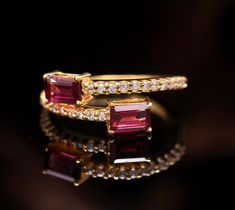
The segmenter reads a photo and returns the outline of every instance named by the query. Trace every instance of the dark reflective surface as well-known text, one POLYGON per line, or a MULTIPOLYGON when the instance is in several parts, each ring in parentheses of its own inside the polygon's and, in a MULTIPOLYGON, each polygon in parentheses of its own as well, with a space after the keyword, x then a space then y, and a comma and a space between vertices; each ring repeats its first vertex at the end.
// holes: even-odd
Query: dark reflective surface
POLYGON ((102 130, 95 126, 103 123, 81 121, 58 116, 51 114, 48 110, 43 110, 41 114, 40 123, 42 130, 51 142, 46 145, 46 153, 44 173, 72 182, 76 185, 80 185, 89 176, 95 178, 97 177, 106 179, 123 180, 128 180, 147 177, 165 171, 179 161, 184 154, 185 148, 183 144, 182 127, 178 119, 176 119, 162 106, 158 103, 152 100, 152 132, 124 134, 122 135, 118 134, 109 136, 106 130, 102 130), (94 133, 100 133, 101 137, 94 136, 94 133), (88 128, 92 127, 92 133, 91 135, 88 128))
MULTIPOLYGON (((234 73, 234 50, 235 46, 234 31, 235 10, 234 2, 230 0, 218 1, 205 0, 189 1, 155 1, 140 3, 126 3, 121 5, 111 2, 103 4, 74 7, 75 11, 69 11, 69 21, 66 17, 64 6, 62 10, 37 5, 30 9, 21 2, 21 8, 12 4, 9 12, 4 18, 3 34, 7 34, 6 39, 1 39, 6 46, 3 50, 7 67, 2 67, 1 111, 0 126, 1 149, 0 156, 1 169, 0 178, 1 209, 128 209, 229 209, 234 210, 235 144, 234 120, 235 116, 234 73), (38 101, 38 97, 43 85, 41 74, 57 69, 72 73, 88 71, 93 74, 120 73, 152 73, 181 74, 189 77, 189 88, 185 91, 161 93, 154 95, 156 99, 165 101, 184 117, 185 139, 187 150, 186 156, 177 164, 163 173, 133 182, 92 179, 77 188, 66 182, 41 174, 43 159, 45 138, 38 125, 41 108, 38 101)), ((92 134, 91 126, 88 131, 92 134)))

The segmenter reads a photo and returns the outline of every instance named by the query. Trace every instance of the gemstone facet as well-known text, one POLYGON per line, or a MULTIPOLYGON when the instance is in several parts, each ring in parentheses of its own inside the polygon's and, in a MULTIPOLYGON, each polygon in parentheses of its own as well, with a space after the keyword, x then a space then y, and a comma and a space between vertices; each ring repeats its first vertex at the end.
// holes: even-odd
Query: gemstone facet
POLYGON ((46 153, 46 157, 44 166, 45 170, 45 173, 54 176, 68 181, 73 182, 79 179, 81 175, 81 168, 80 164, 76 163, 77 158, 76 154, 72 153, 60 148, 55 146, 50 146, 52 147, 49 147, 46 153))
POLYGON ((110 104, 110 120, 108 128, 109 128, 110 133, 119 134, 135 133, 138 132, 147 131, 151 126, 151 114, 149 106, 148 99, 132 99, 134 100, 122 101, 111 101, 110 104))
POLYGON ((150 150, 149 151, 150 146, 150 142, 148 138, 148 135, 141 133, 139 134, 125 135, 119 136, 115 136, 115 137, 114 141, 110 142, 109 147, 110 155, 108 160, 112 163, 116 163, 145 162, 149 162, 149 158, 150 150))
POLYGON ((73 104, 77 102, 75 101, 81 101, 83 96, 82 86, 81 81, 76 81, 74 77, 72 76, 66 76, 58 74, 49 74, 45 79, 45 91, 46 97, 49 102, 62 103, 73 104))

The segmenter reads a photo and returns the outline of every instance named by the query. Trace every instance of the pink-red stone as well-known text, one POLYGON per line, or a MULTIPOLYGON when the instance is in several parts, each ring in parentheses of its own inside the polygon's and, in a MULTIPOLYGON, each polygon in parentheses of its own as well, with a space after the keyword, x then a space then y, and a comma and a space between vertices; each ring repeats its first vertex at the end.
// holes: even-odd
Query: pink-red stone
POLYGON ((46 153, 45 165, 44 165, 46 173, 65 180, 73 182, 78 179, 80 178, 81 173, 81 169, 80 165, 76 163, 76 159, 77 159, 76 155, 72 154, 57 147, 50 147, 46 153))
POLYGON ((150 109, 147 108, 147 101, 144 102, 128 103, 125 104, 112 106, 110 112, 110 130, 114 131, 115 134, 120 134, 133 133, 137 132, 146 131, 151 125, 151 114, 150 109))
POLYGON ((56 75, 48 75, 46 79, 45 80, 45 89, 46 97, 49 102, 60 103, 74 104, 77 100, 81 102, 82 96, 83 94, 81 81, 75 81, 73 77, 66 77, 62 75, 58 75, 54 74, 56 75))
POLYGON ((111 163, 120 163, 124 161, 131 162, 137 162, 135 161, 141 162, 146 161, 149 156, 150 152, 150 142, 147 137, 146 134, 133 134, 131 135, 126 135, 116 136, 114 142, 113 140, 110 144, 110 155, 109 159, 111 163))

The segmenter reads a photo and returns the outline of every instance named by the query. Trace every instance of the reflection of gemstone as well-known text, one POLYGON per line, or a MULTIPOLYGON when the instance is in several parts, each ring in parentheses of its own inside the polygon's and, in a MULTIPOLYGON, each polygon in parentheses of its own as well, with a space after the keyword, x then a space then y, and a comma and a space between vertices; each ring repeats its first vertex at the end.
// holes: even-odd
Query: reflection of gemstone
POLYGON ((149 152, 150 142, 147 135, 143 134, 135 134, 135 135, 115 136, 115 140, 110 143, 110 147, 109 148, 110 152, 109 161, 113 163, 117 163, 138 162, 149 162, 149 152))
POLYGON ((51 146, 46 153, 45 166, 44 165, 46 174, 48 174, 65 180, 73 182, 79 179, 81 175, 81 169, 80 164, 76 163, 77 158, 76 154, 64 150, 60 148, 55 146, 51 146))
POLYGON ((66 77, 59 75, 48 75, 46 79, 45 80, 45 88, 46 98, 47 98, 49 102, 62 103, 74 104, 77 100, 80 101, 82 100, 82 96, 83 94, 81 81, 75 81, 73 77, 66 77))
POLYGON ((116 134, 126 133, 130 133, 144 131, 148 130, 148 129, 151 125, 151 115, 150 110, 148 107, 148 101, 146 100, 147 101, 137 102, 139 101, 133 102, 119 103, 115 103, 111 106, 110 115, 110 130, 111 130, 116 134))

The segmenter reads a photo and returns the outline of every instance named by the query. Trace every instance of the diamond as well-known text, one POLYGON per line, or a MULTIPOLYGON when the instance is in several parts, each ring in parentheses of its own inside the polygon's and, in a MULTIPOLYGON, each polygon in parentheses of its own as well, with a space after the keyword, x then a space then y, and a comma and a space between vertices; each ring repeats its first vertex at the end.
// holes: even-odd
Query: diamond
POLYGON ((98 83, 97 90, 97 91, 99 94, 103 94, 105 91, 105 85, 102 83, 98 83))
POLYGON ((162 91, 167 90, 167 81, 166 80, 162 80, 162 82, 160 90, 162 91))
POLYGON ((62 105, 59 109, 60 115, 64 116, 65 114, 64 107, 62 105))
POLYGON ((151 90, 153 91, 157 91, 158 89, 158 81, 155 79, 152 80, 151 90))
POLYGON ((151 87, 151 82, 147 80, 144 80, 143 83, 143 92, 149 92, 151 87))
POLYGON ((109 82, 109 93, 112 93, 110 94, 115 93, 116 93, 117 89, 117 87, 116 82, 109 82))
POLYGON ((89 120, 94 121, 95 117, 95 111, 93 110, 89 110, 87 114, 88 121, 89 120))
POLYGON ((105 112, 99 112, 98 115, 98 120, 101 121, 106 121, 106 117, 105 112))
POLYGON ((93 94, 94 92, 94 87, 93 83, 89 83, 87 86, 87 88, 90 94, 93 94))
POLYGON ((79 119, 83 119, 83 114, 82 110, 78 110, 77 113, 77 118, 79 119))
POLYGON ((120 92, 122 93, 126 93, 128 91, 129 85, 127 81, 121 81, 120 84, 120 92))
POLYGON ((130 133, 134 133, 143 131, 147 131, 150 127, 151 123, 151 115, 150 110, 148 106, 148 99, 133 99, 135 100, 123 101, 115 101, 111 102, 110 109, 110 123, 109 130, 113 131, 116 134, 130 133))
POLYGON ((132 88, 134 92, 138 92, 140 88, 141 85, 139 81, 135 80, 133 81, 132 82, 132 88))
POLYGON ((72 118, 73 118, 74 110, 75 109, 69 109, 67 112, 69 117, 72 118))
POLYGON ((76 100, 81 101, 84 94, 83 94, 81 81, 76 81, 74 76, 67 76, 55 74, 51 74, 53 75, 47 75, 45 79, 45 93, 46 97, 49 102, 62 103, 72 104, 76 103, 76 100))

